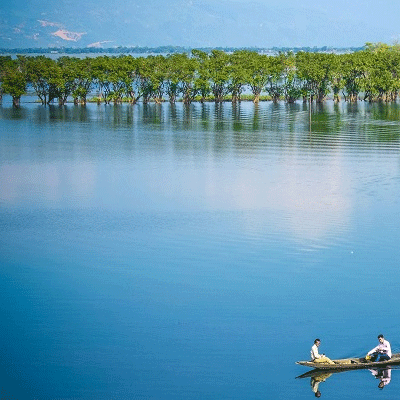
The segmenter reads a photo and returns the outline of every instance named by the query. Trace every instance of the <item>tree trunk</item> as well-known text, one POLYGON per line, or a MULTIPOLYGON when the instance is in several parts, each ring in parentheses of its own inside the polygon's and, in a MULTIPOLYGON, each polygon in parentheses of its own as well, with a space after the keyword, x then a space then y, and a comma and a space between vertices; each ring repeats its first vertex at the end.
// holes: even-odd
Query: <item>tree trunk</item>
POLYGON ((20 96, 13 96, 12 99, 13 107, 19 108, 20 106, 20 96))
POLYGON ((353 94, 350 95, 350 99, 349 100, 354 103, 357 102, 357 95, 353 93, 353 94))
POLYGON ((136 104, 137 100, 135 96, 135 92, 133 91, 129 91, 128 94, 130 101, 129 99, 130 104, 136 104))
POLYGON ((325 95, 323 91, 321 91, 320 93, 319 91, 316 102, 319 103, 323 103, 325 99, 325 95))

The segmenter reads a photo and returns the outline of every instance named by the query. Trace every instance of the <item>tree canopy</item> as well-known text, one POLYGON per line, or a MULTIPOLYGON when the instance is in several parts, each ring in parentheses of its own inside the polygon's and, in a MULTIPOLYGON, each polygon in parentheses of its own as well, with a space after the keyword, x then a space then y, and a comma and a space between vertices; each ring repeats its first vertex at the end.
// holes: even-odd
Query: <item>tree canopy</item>
POLYGON ((178 100, 188 104, 196 100, 211 100, 218 102, 229 100, 236 103, 244 98, 259 102, 262 97, 275 101, 283 100, 289 103, 299 100, 322 102, 331 94, 336 102, 342 98, 346 101, 396 101, 400 88, 400 45, 392 45, 367 43, 363 50, 345 54, 301 51, 296 53, 282 52, 276 56, 263 54, 250 50, 238 50, 231 53, 216 49, 210 51, 194 50, 190 53, 174 53, 167 55, 150 55, 146 57, 135 57, 131 55, 110 56, 100 56, 92 58, 62 57, 55 60, 44 56, 18 56, 14 59, 8 56, 0 56, 0 100, 3 93, 11 95, 15 106, 19 106, 21 96, 29 91, 35 93, 42 104, 46 105, 57 100, 60 106, 71 100, 76 104, 87 102, 90 94, 100 103, 119 103, 125 100, 133 104, 140 100, 145 103, 152 101, 159 103, 167 100, 173 103, 178 100))

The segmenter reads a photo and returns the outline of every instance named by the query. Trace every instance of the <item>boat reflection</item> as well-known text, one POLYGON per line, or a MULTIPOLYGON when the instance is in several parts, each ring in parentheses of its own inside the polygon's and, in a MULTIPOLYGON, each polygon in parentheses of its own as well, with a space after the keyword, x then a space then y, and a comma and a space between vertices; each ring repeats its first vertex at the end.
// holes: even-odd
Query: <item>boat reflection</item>
MULTIPOLYGON (((355 370, 313 370, 296 377, 296 379, 310 378, 310 383, 311 389, 315 396, 316 397, 321 397, 320 384, 324 382, 333 375, 338 374, 345 372, 351 372, 355 370)), ((382 389, 386 386, 391 382, 392 374, 392 367, 386 367, 384 368, 379 368, 369 369, 373 377, 379 380, 378 388, 382 389)))

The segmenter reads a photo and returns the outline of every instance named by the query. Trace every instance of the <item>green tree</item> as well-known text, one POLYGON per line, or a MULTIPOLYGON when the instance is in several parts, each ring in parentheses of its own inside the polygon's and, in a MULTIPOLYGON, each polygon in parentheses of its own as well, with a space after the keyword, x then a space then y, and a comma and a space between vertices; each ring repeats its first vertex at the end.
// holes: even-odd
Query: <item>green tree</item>
POLYGON ((365 86, 366 67, 365 62, 365 52, 356 52, 358 53, 344 54, 339 56, 340 58, 343 81, 343 94, 346 101, 355 102, 358 100, 359 93, 361 92, 363 85, 365 86))
POLYGON ((2 72, 2 91, 6 94, 12 95, 12 102, 14 107, 20 107, 20 99, 22 95, 26 93, 27 81, 26 73, 23 68, 23 67, 19 62, 19 60, 10 60, 5 63, 2 72))
POLYGON ((258 104, 262 90, 266 87, 267 83, 271 74, 270 61, 269 57, 265 55, 261 55, 255 52, 249 52, 248 54, 246 68, 246 82, 250 87, 254 97, 252 101, 258 104))
POLYGON ((196 50, 192 50, 192 54, 197 64, 197 73, 195 79, 195 83, 194 89, 201 96, 200 101, 204 102, 206 98, 211 92, 210 80, 211 76, 210 77, 209 60, 209 55, 203 51, 194 49, 196 50))
POLYGON ((26 57, 26 63, 27 79, 30 84, 43 105, 47 105, 58 96, 56 86, 56 82, 59 71, 56 61, 53 60, 44 56, 39 56, 35 57, 26 57))
POLYGON ((306 98, 314 99, 319 103, 323 102, 326 96, 329 92, 333 77, 334 69, 334 54, 299 52, 295 55, 296 71, 297 77, 303 82, 301 83, 303 97, 306 98))
POLYGON ((73 93, 78 86, 78 59, 69 57, 62 57, 57 59, 55 69, 54 67, 53 73, 49 80, 50 84, 54 87, 55 97, 58 97, 58 102, 60 106, 64 105, 67 101, 68 97, 73 93))
POLYGON ((229 77, 228 90, 232 95, 232 103, 240 102, 241 98, 241 94, 245 85, 247 84, 247 71, 248 59, 253 53, 246 50, 235 51, 230 57, 229 68, 229 77))
POLYGON ((151 98, 157 103, 161 103, 163 99, 164 88, 167 72, 167 65, 164 56, 158 55, 156 56, 150 56, 146 58, 141 58, 139 64, 140 86, 144 104, 148 103, 151 98))
POLYGON ((178 96, 181 91, 181 81, 184 77, 183 72, 187 64, 187 54, 173 54, 166 57, 165 61, 166 65, 165 76, 165 91, 169 98, 170 104, 175 103, 178 96))
POLYGON ((130 104, 134 104, 139 100, 140 95, 137 89, 139 80, 138 66, 136 57, 129 56, 125 56, 124 61, 124 75, 122 81, 125 94, 129 100, 130 104))
POLYGON ((337 55, 335 55, 332 62, 333 69, 332 70, 332 76, 331 85, 333 94, 333 98, 335 102, 339 102, 340 100, 340 91, 343 90, 344 86, 344 82, 341 65, 340 61, 340 57, 337 55))
POLYGON ((76 78, 76 84, 72 90, 72 94, 74 101, 75 105, 81 102, 81 104, 86 105, 87 101, 87 97, 91 90, 93 86, 92 62, 92 58, 87 58, 83 59, 76 60, 76 66, 75 70, 76 78))
POLYGON ((229 61, 229 56, 225 52, 218 50, 212 50, 212 51, 209 57, 206 61, 206 68, 208 69, 208 73, 211 90, 214 96, 215 102, 222 102, 224 98, 229 92, 229 87, 228 85, 230 80, 229 61))
POLYGON ((126 94, 127 86, 130 82, 129 75, 129 64, 126 63, 125 56, 121 56, 114 58, 110 59, 109 64, 109 80, 111 85, 110 98, 113 100, 114 104, 118 104, 122 103, 124 94, 126 94))
POLYGON ((198 92, 198 87, 196 87, 196 78, 199 67, 199 60, 193 56, 189 57, 185 54, 183 55, 177 55, 180 57, 176 61, 179 71, 179 79, 180 91, 183 96, 183 100, 184 104, 191 104, 198 92))
POLYGON ((284 54, 280 54, 277 56, 269 56, 268 59, 270 70, 267 78, 267 82, 265 88, 267 92, 271 97, 273 102, 278 102, 284 93, 283 81, 283 77, 285 70, 285 58, 286 58, 284 54))
POLYGON ((390 46, 382 44, 371 45, 367 43, 365 53, 364 51, 365 66, 366 70, 363 81, 363 88, 365 93, 364 98, 365 100, 374 101, 395 101, 399 90, 400 62, 400 52, 398 46, 390 46))
POLYGON ((301 82, 296 73, 296 68, 295 57, 293 53, 288 53, 283 56, 284 69, 282 74, 283 84, 283 92, 286 102, 293 103, 302 96, 301 82))
POLYGON ((93 59, 91 64, 92 66, 92 75, 94 84, 98 87, 98 104, 104 99, 105 104, 109 104, 111 100, 111 96, 113 91, 112 76, 113 61, 107 56, 101 56, 93 59))
POLYGON ((4 91, 2 86, 4 75, 6 71, 6 69, 8 69, 13 62, 11 56, 0 56, 0 103, 1 103, 4 91))

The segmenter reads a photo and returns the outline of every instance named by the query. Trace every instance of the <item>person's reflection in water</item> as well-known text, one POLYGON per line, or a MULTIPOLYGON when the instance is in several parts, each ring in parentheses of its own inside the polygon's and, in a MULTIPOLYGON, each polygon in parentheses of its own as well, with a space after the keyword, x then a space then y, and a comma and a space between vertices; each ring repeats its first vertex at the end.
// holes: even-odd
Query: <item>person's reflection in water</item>
POLYGON ((391 382, 391 368, 385 368, 383 369, 376 369, 370 370, 370 371, 375 378, 380 380, 378 387, 381 389, 382 389, 391 382))
POLYGON ((310 382, 312 390, 315 394, 315 397, 321 397, 321 393, 319 389, 319 384, 329 378, 332 374, 333 373, 322 373, 324 374, 319 374, 311 377, 311 381, 310 382))

